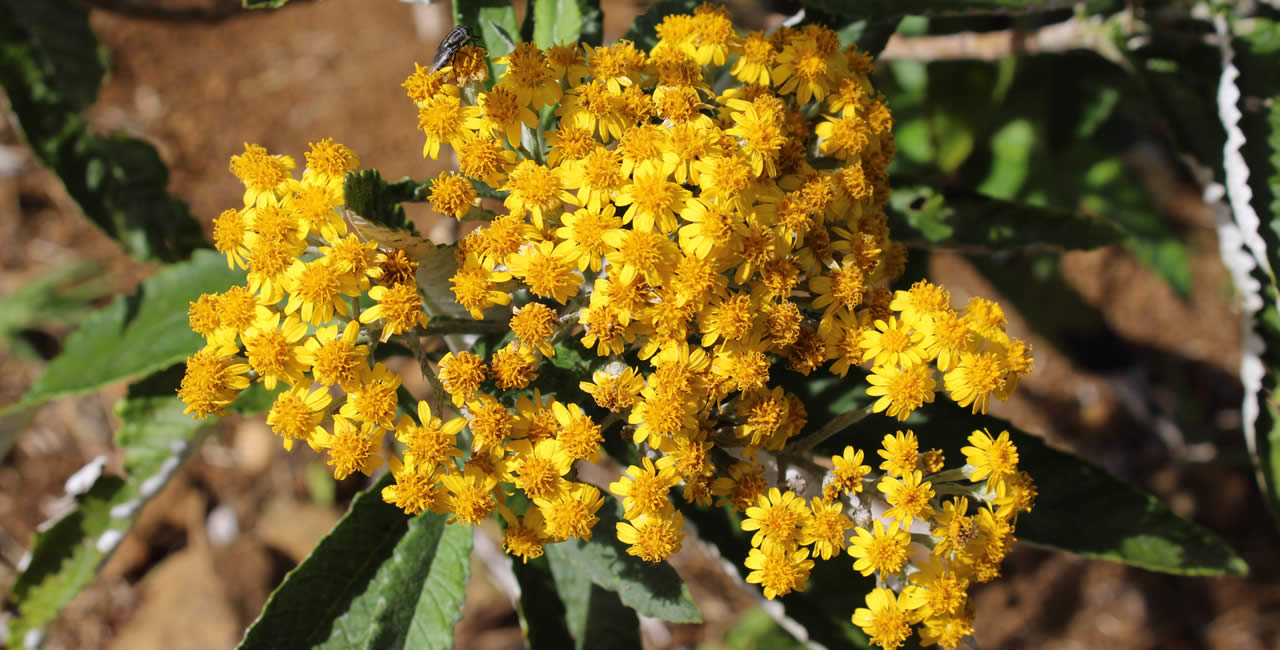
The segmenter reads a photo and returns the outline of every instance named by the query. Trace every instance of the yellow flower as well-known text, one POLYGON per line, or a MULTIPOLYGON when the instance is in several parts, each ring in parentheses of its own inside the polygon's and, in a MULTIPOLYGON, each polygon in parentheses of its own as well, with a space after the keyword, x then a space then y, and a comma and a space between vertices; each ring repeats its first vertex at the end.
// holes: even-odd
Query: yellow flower
POLYGON ((811 520, 811 513, 806 506, 804 500, 789 490, 784 493, 777 488, 771 488, 767 495, 762 495, 755 506, 747 508, 745 512, 747 518, 741 522, 741 528, 746 531, 756 531, 751 540, 752 546, 760 548, 767 552, 776 549, 788 551, 794 550, 799 544, 802 529, 809 525, 811 520))
POLYGON ((886 475, 877 486, 891 507, 882 515, 896 523, 900 523, 904 529, 909 529, 915 517, 928 521, 935 513, 929 502, 935 495, 931 482, 922 481, 922 472, 915 470, 904 474, 901 480, 886 475))
POLYGON ((299 351, 298 359, 303 364, 311 367, 313 377, 317 382, 327 386, 337 385, 348 391, 357 390, 369 372, 369 367, 366 362, 369 350, 367 345, 356 345, 359 332, 359 323, 349 321, 339 336, 339 325, 333 325, 321 328, 306 342, 303 350, 299 351))
POLYGON ((449 94, 438 94, 428 98, 419 105, 419 129, 425 133, 426 139, 423 150, 423 157, 438 158, 441 144, 445 143, 453 145, 461 141, 468 132, 466 125, 468 120, 476 115, 479 111, 477 107, 461 105, 459 97, 449 94))
POLYGON ((310 143, 310 150, 304 156, 307 164, 302 177, 303 184, 312 183, 340 192, 347 173, 360 167, 359 157, 347 146, 334 142, 332 138, 326 138, 318 142, 310 143))
POLYGON ((534 444, 526 440, 516 440, 507 447, 516 454, 511 468, 515 476, 514 485, 521 490, 531 499, 548 499, 559 495, 570 485, 563 478, 573 466, 574 458, 562 449, 556 439, 543 439, 534 444))
POLYGON ((282 438, 284 449, 292 450, 294 440, 303 440, 316 451, 320 450, 319 440, 327 438, 327 434, 320 425, 327 413, 333 397, 322 387, 310 392, 307 386, 297 385, 279 394, 275 399, 268 413, 266 421, 274 433, 282 438))
MULTIPOLYGON (((552 50, 557 56, 552 60, 534 44, 525 42, 518 44, 507 56, 495 58, 493 62, 500 65, 505 64, 506 68, 499 78, 496 88, 503 88, 515 93, 521 105, 529 105, 532 109, 537 110, 557 102, 561 96, 561 90, 557 81, 564 73, 563 66, 557 74, 554 65, 565 66, 564 53, 553 46, 552 50)), ((512 146, 519 145, 517 140, 512 146)))
POLYGON ((673 470, 659 470, 648 457, 641 458, 643 467, 632 465, 628 467, 623 476, 608 486, 611 493, 623 498, 624 515, 628 520, 633 520, 642 515, 663 513, 669 510, 671 506, 668 496, 669 491, 677 484, 678 478, 673 470))
POLYGON ((843 511, 843 506, 839 503, 828 502, 816 497, 811 500, 812 516, 801 531, 800 545, 812 545, 814 556, 827 560, 839 554, 847 545, 846 530, 854 525, 843 511))
POLYGON ((446 512, 446 492, 441 483, 443 472, 438 471, 435 463, 423 463, 410 454, 406 454, 403 461, 397 458, 388 459, 389 468, 396 482, 382 489, 381 496, 385 502, 400 507, 407 515, 415 515, 426 510, 437 512, 446 512))
POLYGON ((546 523, 546 529, 549 537, 560 542, 573 536, 588 542, 592 536, 592 528, 600 520, 595 514, 604 503, 604 498, 598 489, 593 486, 581 483, 576 483, 553 498, 534 500, 546 523))
MULTIPOLYGON (((448 172, 438 177, 431 185, 430 193, 428 198, 433 210, 458 220, 462 219, 471 209, 477 199, 477 193, 475 189, 467 178, 454 172, 448 172)), ((460 150, 459 156, 463 155, 460 150)))
POLYGON ((863 479, 871 472, 871 467, 863 464, 864 455, 862 450, 857 450, 851 446, 846 446, 841 455, 831 457, 834 467, 829 483, 824 484, 823 493, 824 498, 829 501, 834 501, 842 494, 846 495, 859 494, 863 488, 863 479))
POLYGON ((480 471, 474 467, 467 467, 464 471, 446 474, 442 479, 444 487, 448 490, 447 510, 455 515, 446 523, 460 522, 465 525, 476 525, 488 518, 497 508, 497 502, 494 497, 493 492, 498 485, 497 479, 480 471))
POLYGON ((619 412, 632 406, 639 400, 640 393, 644 386, 644 380, 633 367, 626 367, 619 373, 615 374, 605 370, 598 370, 593 373, 592 382, 581 382, 580 387, 583 391, 591 395, 599 406, 614 412, 619 412))
POLYGON ((584 413, 577 404, 563 405, 557 401, 552 407, 555 417, 561 428, 558 439, 563 449, 575 459, 580 459, 595 463, 599 458, 600 446, 603 440, 600 426, 584 413))
POLYGON ((615 524, 617 538, 628 546, 627 553, 654 564, 668 559, 681 549, 682 544, 684 520, 680 511, 669 514, 643 514, 627 522, 619 522, 615 524))
POLYGON ((971 481, 978 482, 986 479, 989 487, 993 491, 1008 478, 1016 475, 1019 458, 1016 446, 1012 443, 1008 430, 1002 432, 994 440, 986 429, 973 431, 968 439, 972 446, 964 446, 961 451, 965 455, 967 464, 972 468, 971 481))
POLYGON ((891 589, 877 588, 867 594, 866 599, 867 608, 857 608, 852 616, 852 621, 867 634, 871 643, 887 650, 900 647, 911 634, 911 625, 918 619, 910 610, 907 600, 908 594, 895 594, 891 589))
POLYGON ((344 417, 363 422, 370 422, 382 427, 391 428, 397 408, 397 392, 403 379, 396 373, 387 368, 384 363, 378 362, 359 387, 349 391, 346 402, 338 412, 344 417))
POLYGON ((1006 372, 1002 358, 994 352, 986 351, 975 353, 961 353, 958 365, 944 375, 944 382, 952 400, 962 407, 972 406, 972 413, 985 413, 991 395, 1001 390, 1005 382, 1006 372))
POLYGON ((637 231, 651 231, 656 226, 659 231, 665 234, 676 231, 678 224, 676 217, 693 194, 676 183, 669 182, 665 171, 653 166, 646 166, 635 171, 631 183, 623 186, 614 199, 615 203, 620 206, 628 206, 622 217, 623 223, 629 223, 637 231))
POLYGON ((782 547, 774 547, 768 550, 753 547, 743 565, 752 570, 745 579, 748 583, 761 585, 765 596, 771 600, 779 596, 784 596, 794 591, 804 591, 807 587, 807 578, 814 565, 813 560, 808 559, 809 549, 788 550, 782 547))
POLYGON ((484 131, 505 136, 507 142, 513 148, 519 148, 522 141, 521 137, 522 127, 532 129, 537 126, 538 117, 528 106, 527 100, 522 100, 515 90, 499 85, 489 91, 480 93, 478 99, 479 112, 469 117, 466 122, 466 128, 477 131, 484 131))
POLYGON ((894 317, 890 317, 887 322, 883 320, 875 320, 873 329, 863 330, 861 345, 865 350, 862 361, 872 360, 876 366, 889 366, 900 365, 906 367, 920 365, 925 359, 922 333, 899 321, 894 317))
POLYGON ((916 470, 919 458, 919 447, 916 435, 910 429, 905 432, 898 431, 894 434, 884 436, 882 443, 882 449, 876 453, 886 460, 878 467, 892 476, 902 477, 916 470))
POLYGON ((512 216, 532 215, 534 224, 542 229, 545 212, 560 206, 563 201, 572 201, 573 196, 564 191, 564 181, 560 169, 547 168, 531 160, 520 160, 510 172, 501 189, 510 193, 503 203, 512 216))
POLYGON ((394 335, 404 333, 416 327, 427 327, 429 318, 422 309, 422 300, 415 286, 407 284, 396 284, 389 286, 376 286, 369 290, 369 297, 378 302, 360 314, 359 321, 366 324, 379 320, 383 322, 380 341, 384 342, 394 335))
POLYGON ((216 251, 226 254, 228 261, 228 267, 233 269, 237 267, 243 269, 247 267, 247 257, 252 253, 247 245, 250 225, 245 213, 239 210, 226 209, 213 221, 213 243, 216 251))
POLYGON ((325 439, 319 440, 319 444, 326 449, 329 456, 327 464, 332 466, 335 480, 342 480, 354 472, 359 472, 367 476, 383 464, 382 449, 382 432, 373 422, 365 422, 358 425, 339 415, 333 415, 333 433, 325 439))
POLYGON ((257 321, 244 332, 243 339, 247 360, 268 390, 274 390, 278 381, 283 381, 291 386, 300 384, 307 369, 299 359, 301 346, 295 345, 306 335, 307 326, 294 315, 287 317, 283 325, 280 324, 280 313, 264 307, 258 307, 257 321))
POLYGON ((576 296, 583 281, 581 273, 575 270, 574 260, 566 254, 557 254, 553 242, 542 242, 528 245, 506 260, 511 274, 525 282, 529 289, 535 296, 552 299, 561 304, 565 304, 571 296, 576 296))
POLYGON ((521 558, 523 564, 530 559, 535 559, 543 555, 543 546, 548 540, 545 525, 541 511, 536 508, 530 508, 518 522, 510 522, 504 532, 503 541, 504 550, 511 555, 521 558))
POLYGON ((932 403, 935 396, 936 382, 928 365, 923 364, 905 368, 876 366, 868 378, 868 382, 873 385, 866 390, 868 395, 879 398, 872 406, 874 412, 887 411, 888 415, 902 421, 906 420, 913 411, 926 403, 932 403))
POLYGON ((856 537, 852 541, 847 553, 857 559, 852 567, 866 577, 878 572, 882 578, 902 573, 909 556, 908 546, 910 542, 910 535, 908 531, 898 526, 892 526, 886 530, 882 521, 876 518, 873 523, 873 530, 870 532, 860 526, 855 528, 856 537))
POLYGON ((262 207, 279 203, 286 195, 293 180, 291 172, 296 166, 294 159, 288 156, 268 154, 264 147, 244 143, 245 153, 231 156, 230 170, 246 187, 243 200, 245 206, 262 207))
POLYGON ((472 317, 478 320, 484 317, 483 310, 493 306, 510 304, 511 299, 509 294, 497 289, 497 285, 510 279, 510 273, 505 271, 494 271, 486 268, 475 255, 469 255, 450 279, 452 291, 458 304, 466 308, 472 317))
POLYGON ((614 229, 604 233, 603 241, 613 249, 605 255, 610 264, 619 268, 618 277, 624 282, 629 282, 639 277, 653 285, 659 285, 670 272, 678 256, 678 250, 675 243, 659 232, 648 230, 614 229))

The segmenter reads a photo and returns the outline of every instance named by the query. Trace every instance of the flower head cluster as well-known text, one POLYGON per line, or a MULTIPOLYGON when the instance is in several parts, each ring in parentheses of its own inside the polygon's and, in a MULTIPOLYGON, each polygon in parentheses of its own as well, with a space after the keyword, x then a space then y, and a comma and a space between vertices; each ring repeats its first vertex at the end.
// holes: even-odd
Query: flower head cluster
POLYGON ((991 397, 1004 400, 1032 366, 1029 346, 1008 336, 1000 306, 979 298, 955 310, 946 289, 923 281, 902 292, 887 288, 905 271, 906 248, 891 239, 884 210, 889 194, 887 167, 895 154, 891 113, 868 79, 870 59, 819 25, 739 35, 724 8, 705 4, 691 14, 667 16, 657 28, 659 42, 647 52, 624 40, 608 46, 517 44, 490 81, 483 48, 465 46, 438 72, 420 67, 403 84, 418 110, 426 157, 449 145, 458 155, 459 169, 433 180, 429 200, 438 212, 459 219, 483 214, 478 195, 500 196, 502 210, 459 242, 450 288, 458 305, 478 321, 499 321, 510 333, 489 353, 460 349, 434 356, 421 340, 427 324, 412 255, 354 232, 344 215, 341 178, 358 163, 350 150, 327 141, 314 146, 301 180, 292 178, 293 160, 250 146, 231 165, 246 187, 244 208, 223 213, 215 225, 216 247, 249 273, 248 285, 192 303, 189 320, 208 345, 190 359, 180 395, 197 417, 219 412, 252 380, 285 385, 268 419, 288 448, 297 439, 329 454, 336 476, 371 471, 385 458, 396 481, 382 496, 411 514, 430 509, 469 525, 495 514, 505 521, 505 550, 526 560, 570 536, 589 540, 606 493, 576 479, 575 464, 596 462, 615 424, 640 454, 608 491, 621 500, 625 518, 614 531, 635 556, 657 563, 679 550, 685 532, 672 492, 690 504, 728 503, 744 515, 753 546, 745 565, 770 598, 803 589, 814 562, 849 552, 859 573, 906 577, 910 589, 873 592, 854 620, 888 648, 897 637, 888 610, 947 648, 966 624, 962 599, 924 607, 916 596, 935 588, 931 571, 959 582, 994 578, 1018 511, 1028 509, 1034 492, 1007 437, 971 439, 965 475, 985 484, 971 497, 988 505, 970 513, 967 499, 942 500, 933 486, 950 479, 937 452, 918 454, 912 433, 888 436, 876 476, 853 448, 837 457, 820 494, 802 495, 770 485, 771 470, 810 423, 802 400, 772 382, 779 369, 846 376, 853 367, 867 367, 872 410, 903 420, 943 390, 960 405, 984 412, 991 397), (416 351, 459 416, 448 420, 422 402, 411 414, 397 410, 401 378, 371 356, 379 344, 394 337, 416 351), (584 350, 592 365, 575 390, 544 382, 545 364, 568 346, 584 350), (908 545, 913 525, 940 530, 932 564, 910 571, 908 545), (869 519, 872 497, 888 504, 881 519, 869 519))

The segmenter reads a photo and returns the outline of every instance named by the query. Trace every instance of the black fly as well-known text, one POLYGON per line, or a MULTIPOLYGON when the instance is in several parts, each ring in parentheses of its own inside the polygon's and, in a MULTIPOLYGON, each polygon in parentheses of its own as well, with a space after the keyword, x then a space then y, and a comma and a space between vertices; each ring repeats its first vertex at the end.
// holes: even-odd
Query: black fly
POLYGON ((453 28, 445 35, 436 51, 432 62, 431 71, 435 72, 449 64, 460 48, 475 39, 473 29, 464 25, 458 25, 453 28))

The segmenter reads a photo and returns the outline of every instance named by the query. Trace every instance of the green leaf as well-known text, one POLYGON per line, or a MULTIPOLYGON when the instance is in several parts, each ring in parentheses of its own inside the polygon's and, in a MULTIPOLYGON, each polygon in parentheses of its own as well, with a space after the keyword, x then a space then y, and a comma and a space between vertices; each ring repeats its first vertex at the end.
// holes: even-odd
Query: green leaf
POLYGON ((53 170, 85 215, 132 256, 145 260, 174 261, 186 258, 195 249, 205 246, 200 226, 191 216, 185 204, 167 192, 168 170, 152 146, 136 138, 91 134, 87 121, 78 114, 94 102, 106 68, 106 58, 89 28, 87 8, 69 0, 30 3, 13 1, 0 3, 0 81, 24 137, 42 164, 53 170))
POLYGON ((187 316, 188 303, 197 300, 201 294, 221 292, 244 279, 244 271, 228 270, 225 256, 211 251, 198 251, 191 260, 163 268, 141 284, 132 295, 118 297, 110 306, 89 316, 80 328, 67 338, 63 353, 53 360, 15 408, 39 403, 50 399, 94 391, 110 382, 131 379, 168 366, 189 356, 202 346, 204 340, 190 329, 187 316))
POLYGON ((576 563, 574 553, 561 548, 565 544, 551 544, 544 548, 558 596, 565 609, 564 615, 567 628, 574 640, 574 647, 580 649, 627 649, 641 647, 638 618, 635 611, 622 603, 618 594, 592 582, 587 571, 576 563))
MULTIPOLYGON (((475 32, 483 45, 488 51, 490 60, 507 55, 514 49, 520 34, 520 26, 517 21, 514 5, 507 0, 453 0, 453 8, 456 24, 470 26, 475 32)), ((490 63, 490 84, 496 79, 495 70, 490 63)))
POLYGON ((1280 126, 1280 86, 1275 79, 1278 69, 1275 56, 1280 50, 1280 23, 1268 18, 1252 18, 1246 22, 1228 17, 1232 39, 1221 44, 1228 65, 1222 75, 1218 94, 1220 118, 1227 134, 1223 173, 1229 204, 1244 241, 1223 260, 1236 278, 1237 289, 1245 293, 1243 304, 1260 303, 1255 307, 1247 307, 1245 325, 1252 330, 1252 342, 1247 345, 1241 373, 1246 392, 1244 402, 1244 433, 1260 485, 1273 518, 1280 524, 1280 405, 1278 401, 1276 364, 1280 357, 1280 298, 1277 294, 1275 269, 1280 268, 1280 126))
POLYGON ((940 191, 926 186, 907 186, 895 188, 891 197, 892 214, 891 229, 897 239, 923 239, 933 244, 962 247, 984 251, 1011 250, 1057 250, 1090 249, 1108 245, 1123 239, 1123 232, 1107 221, 1066 211, 1017 203, 959 190, 940 191))
POLYGON ((388 473, 354 500, 350 509, 304 561, 291 571, 271 596, 257 620, 250 627, 238 648, 322 647, 345 648, 450 648, 453 643, 452 629, 459 618, 469 574, 473 532, 469 526, 444 524, 449 516, 429 513, 408 517, 400 509, 382 500, 381 489, 393 482, 388 473))
POLYGON ((28 344, 21 334, 27 330, 74 325, 82 321, 92 310, 92 302, 108 295, 112 289, 103 274, 102 265, 95 262, 79 262, 51 269, 23 285, 8 295, 0 298, 0 337, 12 355, 37 356, 39 351, 27 349, 28 344))
POLYGON ((1115 561, 1153 571, 1182 575, 1244 575, 1249 568, 1228 544, 1211 531, 1174 513, 1168 506, 1155 497, 1136 488, 1090 460, 1048 445, 1040 437, 1021 431, 1004 420, 986 415, 974 415, 939 395, 937 401, 915 412, 907 422, 899 426, 879 416, 867 417, 845 434, 826 442, 819 449, 824 453, 835 453, 847 444, 874 451, 888 428, 913 429, 925 448, 941 448, 951 466, 964 462, 961 450, 972 431, 985 428, 994 436, 1007 429, 1019 452, 1019 468, 1032 476, 1039 493, 1032 511, 1019 516, 1015 535, 1020 540, 1060 549, 1087 557, 1115 561))
MULTIPOLYGON (((38 637, 64 606, 91 581, 133 525, 141 508, 162 489, 197 447, 204 425, 183 412, 185 406, 173 396, 183 371, 179 366, 135 384, 114 409, 122 424, 115 439, 124 452, 125 478, 99 474, 85 492, 76 496, 76 508, 42 532, 35 535, 29 557, 8 596, 18 614, 8 626, 8 647, 29 647, 25 640, 38 637)), ((86 467, 83 479, 93 478, 94 469, 86 467)))
POLYGON ((626 552, 627 545, 618 540, 614 532, 622 514, 621 503, 606 493, 606 504, 596 513, 600 520, 590 542, 574 538, 545 548, 547 555, 555 554, 557 561, 570 563, 577 567, 594 583, 618 594, 622 603, 646 616, 678 623, 701 623, 701 615, 686 586, 671 566, 666 562, 650 564, 626 552))
POLYGON ((1061 4, 1044 0, 950 0, 943 2, 936 0, 862 0, 858 2, 849 2, 845 0, 802 0, 801 5, 807 8, 813 8, 848 18, 896 17, 925 14, 932 15, 973 15, 985 13, 1004 14, 1030 13, 1060 9, 1061 4))
POLYGON ((653 47, 657 42, 656 28, 666 16, 673 14, 691 14, 696 7, 701 4, 701 0, 661 0, 649 6, 647 10, 636 18, 631 28, 623 35, 623 40, 629 40, 639 49, 647 51, 653 47))
POLYGON ((517 604, 517 612, 520 619, 523 636, 529 648, 536 650, 543 648, 566 648, 574 645, 574 638, 565 621, 565 606, 560 598, 549 567, 548 560, 545 555, 527 562, 519 561, 511 557, 512 568, 520 589, 520 598, 517 604))
POLYGON ((591 45, 600 45, 602 38, 602 15, 599 0, 533 0, 533 40, 537 46, 544 49, 552 45, 583 41, 591 45))
POLYGON ((424 201, 429 191, 430 183, 416 183, 408 179, 389 184, 381 176, 377 170, 368 169, 349 172, 344 180, 344 195, 347 208, 371 223, 395 230, 415 231, 413 224, 406 216, 401 203, 407 201, 424 201))
POLYGON ((291 0, 242 0, 242 6, 247 9, 274 9, 281 8, 291 0))
POLYGON ((808 646, 797 640, 762 609, 753 609, 745 612, 735 620, 722 642, 726 650, 754 650, 766 648, 774 650, 805 650, 808 646))

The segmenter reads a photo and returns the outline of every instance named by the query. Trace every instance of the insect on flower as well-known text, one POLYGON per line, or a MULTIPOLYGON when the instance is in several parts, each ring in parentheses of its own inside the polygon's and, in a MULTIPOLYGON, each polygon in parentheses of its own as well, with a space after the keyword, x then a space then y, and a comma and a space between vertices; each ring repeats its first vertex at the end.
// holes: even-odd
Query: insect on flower
POLYGON ((432 62, 431 71, 435 72, 449 63, 460 48, 464 45, 472 41, 475 37, 473 30, 469 27, 464 25, 457 25, 448 32, 442 40, 436 51, 432 62))

